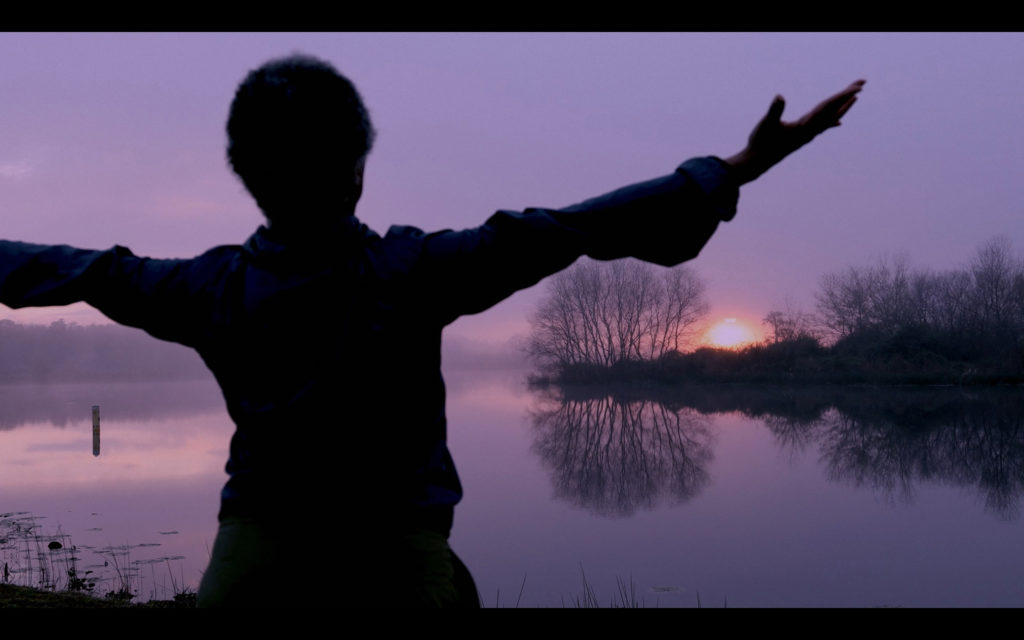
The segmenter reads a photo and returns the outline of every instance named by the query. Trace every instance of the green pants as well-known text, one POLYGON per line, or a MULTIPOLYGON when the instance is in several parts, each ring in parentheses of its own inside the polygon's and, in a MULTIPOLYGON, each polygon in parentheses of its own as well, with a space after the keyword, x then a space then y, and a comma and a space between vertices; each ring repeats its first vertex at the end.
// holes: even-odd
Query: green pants
POLYGON ((198 607, 444 607, 478 608, 481 604, 470 572, 450 548, 445 537, 439 533, 423 530, 387 537, 382 540, 352 540, 329 530, 320 535, 307 535, 299 531, 273 527, 247 518, 226 518, 220 524, 209 566, 202 578, 198 595, 198 607))

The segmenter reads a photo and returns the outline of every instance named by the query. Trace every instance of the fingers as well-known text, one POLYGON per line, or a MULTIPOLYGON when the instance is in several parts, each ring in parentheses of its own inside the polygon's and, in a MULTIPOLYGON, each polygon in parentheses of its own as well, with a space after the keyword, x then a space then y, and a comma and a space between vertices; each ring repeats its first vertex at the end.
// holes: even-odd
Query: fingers
POLYGON ((825 128, 837 127, 841 125, 840 119, 851 106, 856 102, 856 98, 851 98, 847 103, 843 105, 837 113, 834 121, 825 128))
POLYGON ((785 107, 785 99, 780 95, 776 95, 766 114, 762 119, 761 123, 774 122, 778 122, 781 118, 782 113, 785 107))
POLYGON ((830 97, 818 105, 807 114, 802 121, 809 123, 817 123, 816 128, 823 129, 830 128, 838 125, 839 119, 850 109, 857 99, 857 95, 865 85, 865 80, 857 80, 842 91, 830 97))
POLYGON ((849 99, 846 103, 839 107, 836 113, 837 120, 843 116, 852 106, 858 99, 854 96, 849 99))
POLYGON ((848 86, 837 94, 836 93, 836 97, 846 95, 854 94, 858 92, 862 89, 866 82, 866 80, 860 79, 855 81, 848 86))
POLYGON ((864 80, 857 80, 846 88, 838 93, 827 99, 819 106, 833 106, 837 104, 844 104, 852 97, 861 91, 866 81, 864 80))

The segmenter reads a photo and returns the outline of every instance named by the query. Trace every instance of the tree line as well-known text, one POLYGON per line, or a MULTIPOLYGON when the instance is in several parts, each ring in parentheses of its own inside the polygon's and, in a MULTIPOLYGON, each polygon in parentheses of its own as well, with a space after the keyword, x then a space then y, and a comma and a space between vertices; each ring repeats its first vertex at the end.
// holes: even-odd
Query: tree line
POLYGON ((80 325, 59 320, 48 325, 16 323, 10 320, 0 320, 0 383, 31 383, 191 379, 209 376, 208 370, 195 352, 183 346, 158 340, 139 330, 113 325, 80 325))
POLYGON ((889 258, 824 274, 815 293, 815 309, 810 312, 790 306, 767 313, 762 320, 769 336, 762 342, 737 351, 694 346, 694 331, 707 311, 703 285, 696 273, 685 267, 661 272, 641 263, 580 263, 553 279, 533 321, 528 351, 544 373, 538 379, 569 381, 647 377, 678 379, 772 381, 776 380, 894 382, 969 382, 1024 381, 1024 261, 1015 255, 1009 240, 1000 236, 981 245, 964 267, 936 271, 912 267, 905 257, 889 258), (653 284, 672 278, 695 286, 661 287, 674 292, 674 302, 665 309, 666 296, 653 284), (673 322, 653 322, 645 318, 673 318, 673 322))
POLYGON ((984 371, 1018 375, 1024 372, 1024 261, 1014 254, 1010 240, 997 236, 979 247, 964 267, 942 270, 912 267, 906 257, 878 259, 874 264, 851 267, 822 276, 815 296, 816 314, 796 310, 774 311, 765 316, 772 344, 813 342, 835 355, 861 355, 891 361, 912 358, 938 366, 957 364, 966 371, 984 371))

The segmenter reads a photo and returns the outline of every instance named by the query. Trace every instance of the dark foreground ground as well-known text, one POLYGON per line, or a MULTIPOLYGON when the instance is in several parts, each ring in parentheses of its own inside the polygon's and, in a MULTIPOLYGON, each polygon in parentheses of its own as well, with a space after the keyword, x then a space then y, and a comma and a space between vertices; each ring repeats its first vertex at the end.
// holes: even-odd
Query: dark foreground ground
POLYGON ((184 594, 176 600, 162 601, 152 601, 144 603, 132 603, 122 600, 95 597, 79 593, 65 592, 56 592, 6 584, 0 584, 0 608, 24 608, 28 609, 49 608, 73 609, 90 608, 195 608, 195 594, 184 594))

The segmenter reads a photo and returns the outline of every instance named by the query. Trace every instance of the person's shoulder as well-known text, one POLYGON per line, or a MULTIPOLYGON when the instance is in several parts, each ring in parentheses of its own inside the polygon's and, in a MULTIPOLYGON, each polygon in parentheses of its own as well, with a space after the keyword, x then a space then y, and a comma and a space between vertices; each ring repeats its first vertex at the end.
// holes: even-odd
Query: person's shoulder
POLYGON ((407 244, 417 242, 421 242, 426 235, 424 231, 417 227, 409 225, 391 225, 382 240, 385 242, 390 242, 402 244, 407 244))
POLYGON ((194 259, 209 259, 230 258, 238 255, 243 252, 243 245, 235 244, 229 244, 227 245, 218 245, 210 248, 199 255, 194 259))
POLYGON ((194 257, 177 260, 169 260, 169 268, 178 274, 179 278, 189 283, 189 289, 196 291, 212 291, 219 290, 226 278, 232 273, 237 271, 242 262, 242 255, 244 250, 242 245, 217 245, 194 257))
POLYGON ((378 236, 376 242, 372 243, 373 252, 377 255, 380 266, 390 271, 396 271, 405 272, 414 269, 422 254, 425 239, 427 235, 424 231, 414 226, 404 225, 391 225, 383 237, 378 236))
POLYGON ((244 251, 244 246, 236 244, 229 244, 225 245, 218 245, 210 248, 188 261, 195 267, 210 267, 215 265, 226 264, 236 261, 241 257, 244 251))

